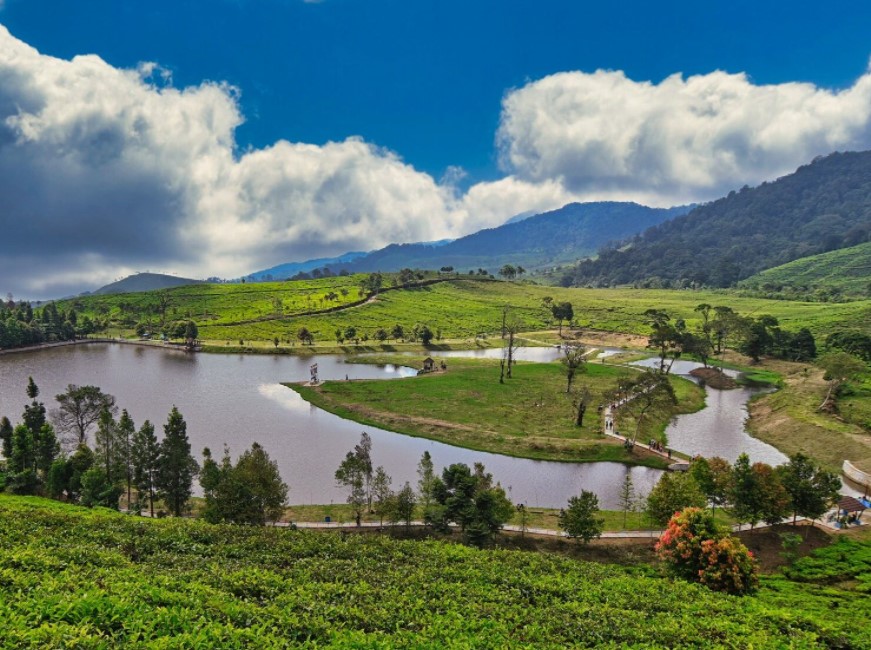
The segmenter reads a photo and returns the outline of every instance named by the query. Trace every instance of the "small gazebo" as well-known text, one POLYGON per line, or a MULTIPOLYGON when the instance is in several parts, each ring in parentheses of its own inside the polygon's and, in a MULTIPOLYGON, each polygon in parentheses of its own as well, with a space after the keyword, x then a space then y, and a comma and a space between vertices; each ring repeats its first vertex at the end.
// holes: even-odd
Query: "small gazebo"
POLYGON ((867 508, 862 502, 855 498, 850 496, 843 496, 837 501, 838 517, 854 517, 857 522, 867 508))
POLYGON ((434 371, 435 367, 435 363, 433 358, 427 357, 423 362, 422 372, 430 372, 434 371))

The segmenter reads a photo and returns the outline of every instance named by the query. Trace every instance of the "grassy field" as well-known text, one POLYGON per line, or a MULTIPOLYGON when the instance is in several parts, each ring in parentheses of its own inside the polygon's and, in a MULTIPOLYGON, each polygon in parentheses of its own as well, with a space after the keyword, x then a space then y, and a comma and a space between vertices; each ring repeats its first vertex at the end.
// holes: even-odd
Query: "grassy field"
POLYGON ((799 259, 780 266, 765 270, 741 282, 741 285, 757 289, 768 287, 804 287, 811 291, 819 289, 836 289, 845 295, 865 297, 871 295, 871 241, 859 245, 799 259))
POLYGON ((799 562, 786 575, 763 577, 758 595, 740 598, 716 594, 698 586, 658 578, 653 570, 591 563, 549 554, 496 550, 482 551, 438 541, 399 541, 384 535, 355 535, 211 525, 187 520, 145 520, 97 509, 92 511, 37 499, 0 496, 0 644, 7 648, 102 648, 471 647, 586 647, 863 648, 871 645, 868 617, 868 542, 848 538, 799 562))
MULTIPOLYGON (((827 383, 823 378, 823 371, 813 365, 766 359, 757 369, 763 376, 779 378, 780 390, 752 400, 749 405, 750 418, 748 428, 752 435, 773 445, 788 455, 800 452, 807 454, 830 470, 840 472, 843 459, 848 459, 867 471, 871 471, 871 437, 865 428, 818 410, 827 392, 827 383)), ((852 418, 858 421, 869 404, 858 393, 853 399, 852 418)), ((839 404, 842 410, 850 409, 850 396, 839 404)), ((729 357, 740 365, 749 361, 733 354, 729 357)))
MULTIPOLYGON (((448 370, 395 381, 374 381, 326 382, 316 387, 289 385, 307 400, 326 410, 363 423, 472 449, 537 459, 569 461, 621 461, 662 466, 662 460, 639 449, 628 454, 620 442, 602 435, 602 422, 596 406, 605 402, 603 394, 612 389, 618 378, 638 371, 618 366, 588 363, 586 372, 576 378, 575 389, 586 386, 592 395, 582 428, 575 426, 572 398, 565 393, 566 379, 561 364, 518 363, 514 368, 513 378, 500 385, 498 360, 448 359, 448 370)), ((680 402, 676 409, 645 422, 640 438, 660 437, 672 413, 696 411, 704 405, 704 392, 687 380, 671 377, 680 402)), ((360 360, 369 363, 401 363, 420 366, 422 361, 404 357, 376 356, 360 360)), ((622 421, 619 425, 634 432, 634 422, 622 421)))
MULTIPOLYGON (((388 330, 398 323, 409 330, 417 323, 426 324, 445 339, 472 343, 479 334, 493 335, 500 330, 503 308, 508 305, 529 331, 556 327, 549 311, 542 307, 542 298, 572 302, 577 326, 595 330, 640 335, 648 333, 643 314, 649 307, 662 309, 694 326, 697 314, 692 311, 700 303, 731 306, 741 314, 770 314, 778 318, 786 329, 796 330, 805 325, 818 336, 846 326, 871 332, 871 301, 830 304, 742 297, 728 291, 561 288, 459 277, 434 284, 385 292, 360 306, 347 306, 361 299, 357 291, 362 275, 313 281, 224 285, 197 285, 164 291, 170 302, 167 319, 193 319, 198 323, 202 340, 217 346, 279 338, 284 346, 295 341, 300 326, 312 331, 317 343, 335 344, 334 330, 354 326, 361 336, 370 335, 380 326, 388 330), (348 308, 326 313, 312 313, 344 305, 348 308), (281 299, 281 314, 277 314, 275 299, 281 299), (331 292, 337 295, 336 301, 323 299, 331 292)), ((160 320, 155 311, 159 296, 157 291, 113 296, 87 296, 64 302, 64 307, 75 305, 80 314, 94 316, 106 314, 117 323, 132 327, 135 321, 160 320)))

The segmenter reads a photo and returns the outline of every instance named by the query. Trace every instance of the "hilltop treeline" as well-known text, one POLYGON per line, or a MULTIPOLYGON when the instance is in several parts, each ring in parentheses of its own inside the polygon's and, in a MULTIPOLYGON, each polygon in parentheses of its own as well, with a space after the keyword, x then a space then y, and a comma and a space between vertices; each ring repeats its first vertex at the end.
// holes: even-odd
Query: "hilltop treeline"
POLYGON ((601 250, 597 259, 582 262, 563 276, 560 282, 565 286, 613 286, 629 284, 642 287, 727 287, 762 270, 804 257, 871 241, 871 152, 835 153, 800 168, 795 173, 752 189, 746 187, 723 198, 695 209, 688 214, 660 224, 618 246, 601 250))

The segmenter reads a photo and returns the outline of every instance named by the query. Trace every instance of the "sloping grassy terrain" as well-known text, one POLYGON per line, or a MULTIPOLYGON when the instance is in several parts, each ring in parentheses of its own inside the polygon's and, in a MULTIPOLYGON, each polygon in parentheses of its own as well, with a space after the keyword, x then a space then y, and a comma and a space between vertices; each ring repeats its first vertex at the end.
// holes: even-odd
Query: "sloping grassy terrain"
POLYGON ((830 304, 741 297, 727 291, 687 291, 631 289, 572 289, 459 277, 425 286, 386 291, 364 304, 326 313, 312 313, 353 304, 362 300, 358 292, 362 275, 320 280, 236 285, 198 285, 159 292, 83 297, 62 303, 64 308, 74 305, 80 315, 96 316, 106 312, 114 322, 131 325, 149 318, 157 322, 160 296, 168 298, 167 319, 193 319, 199 324, 200 338, 219 343, 255 340, 269 341, 278 336, 283 342, 295 341, 300 326, 310 330, 318 343, 335 343, 334 330, 355 326, 359 336, 372 335, 379 326, 389 331, 397 322, 409 331, 417 323, 427 324, 446 339, 468 339, 482 333, 500 332, 503 308, 508 305, 529 331, 557 326, 549 311, 542 307, 542 298, 550 297, 557 302, 572 302, 576 321, 580 327, 633 334, 645 334, 650 330, 644 322, 644 312, 651 308, 663 309, 676 318, 685 318, 691 327, 698 321, 694 308, 701 303, 730 306, 742 314, 770 314, 778 318, 786 329, 810 328, 815 335, 823 335, 843 326, 871 332, 871 301, 830 304), (281 316, 277 314, 275 299, 281 299, 281 316), (332 301, 323 298, 331 293, 337 296, 332 301))
POLYGON ((441 542, 394 541, 388 537, 222 526, 182 520, 146 520, 99 510, 92 511, 31 498, 0 497, 0 644, 6 648, 120 648, 452 647, 501 648, 509 647, 828 648, 869 648, 867 583, 841 579, 868 570, 848 554, 836 567, 838 582, 824 561, 795 580, 763 578, 758 596, 737 598, 615 566, 593 564, 550 555, 502 551, 480 551, 441 542))
POLYGON ((765 270, 743 281, 742 286, 760 289, 770 288, 779 289, 783 287, 802 288, 812 291, 816 289, 836 289, 845 295, 866 297, 871 295, 871 241, 859 245, 799 259, 786 264, 765 270))
MULTIPOLYGON (((591 396, 582 427, 576 427, 573 397, 565 394, 566 378, 560 363, 519 363, 513 369, 513 377, 499 384, 499 361, 491 360, 449 359, 447 371, 391 381, 334 381, 315 386, 289 385, 307 400, 326 410, 363 423, 464 447, 503 454, 538 459, 573 461, 618 461, 663 466, 662 459, 639 451, 627 454, 620 441, 602 435, 603 425, 597 406, 605 402, 604 394, 614 388, 619 378, 638 371, 622 367, 591 364, 575 377, 574 390, 587 387, 591 396)), ((645 421, 640 438, 659 437, 673 414, 698 410, 704 405, 704 391, 692 383, 678 377, 671 377, 680 402, 677 407, 657 413, 645 421)), ((413 361, 408 357, 378 357, 369 361, 396 362, 420 367, 422 360, 413 361)), ((632 432, 635 423, 627 422, 632 432)))

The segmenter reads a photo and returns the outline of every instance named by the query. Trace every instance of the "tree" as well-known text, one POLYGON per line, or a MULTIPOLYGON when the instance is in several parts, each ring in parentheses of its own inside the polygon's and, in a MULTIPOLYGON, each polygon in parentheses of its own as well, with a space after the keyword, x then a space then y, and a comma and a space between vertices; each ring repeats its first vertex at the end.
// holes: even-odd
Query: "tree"
POLYGON ((521 322, 513 315, 509 316, 509 307, 503 308, 503 338, 507 335, 507 339, 504 344, 500 361, 500 383, 504 383, 505 376, 510 379, 512 376, 512 369, 516 362, 516 354, 523 343, 517 335, 521 329, 521 322))
POLYGON ((156 492, 156 481, 159 464, 160 446, 156 436, 154 427, 147 419, 132 437, 132 477, 138 493, 138 501, 141 503, 143 493, 147 499, 150 516, 154 518, 154 503, 156 492))
POLYGON ((113 415, 117 412, 114 396, 103 393, 97 386, 78 386, 69 384, 66 392, 55 396, 60 407, 51 413, 59 432, 72 435, 77 445, 87 442, 87 435, 90 430, 98 421, 102 412, 106 410, 113 415))
POLYGON ((288 487, 281 479, 276 462, 272 461, 265 450, 255 441, 250 449, 243 452, 234 466, 230 458, 229 450, 225 449, 224 457, 220 465, 214 461, 208 448, 203 451, 204 460, 200 472, 200 483, 206 499, 204 518, 211 523, 225 522, 238 524, 263 526, 272 521, 277 521, 283 514, 287 499, 288 487))
POLYGON ((563 355, 561 362, 565 370, 567 378, 567 383, 566 392, 568 395, 571 391, 572 384, 576 374, 585 370, 586 366, 586 357, 587 351, 584 345, 577 343, 567 343, 563 345, 563 355))
POLYGON ((343 335, 344 339, 350 341, 354 340, 357 336, 357 329, 353 326, 350 325, 345 328, 343 335))
POLYGON ((507 280, 513 280, 517 275, 517 269, 513 265, 509 264, 505 264, 499 269, 498 274, 507 280))
POLYGON ((348 489, 347 503, 352 507, 357 527, 361 525, 363 511, 367 505, 367 494, 365 486, 365 478, 366 470, 361 460, 353 451, 349 451, 335 473, 335 480, 339 486, 348 489))
POLYGON ((117 510, 118 502, 122 492, 121 488, 113 484, 102 467, 92 466, 81 477, 81 504, 89 507, 100 506, 117 510))
POLYGON ((133 441, 136 431, 134 423, 125 408, 117 424, 116 431, 116 450, 117 466, 121 473, 119 478, 123 479, 126 486, 127 500, 127 506, 129 509, 132 502, 133 470, 134 466, 133 449, 133 441))
POLYGON ((751 529, 761 521, 771 524, 780 522, 786 515, 789 502, 789 498, 777 474, 769 465, 762 463, 750 464, 747 454, 740 454, 732 469, 732 478, 730 494, 734 516, 739 523, 750 523, 751 529))
POLYGON ((619 408, 628 412, 635 419, 636 425, 631 444, 635 444, 647 416, 658 410, 670 409, 677 401, 673 386, 666 375, 651 370, 647 370, 634 376, 628 376, 618 380, 616 388, 609 397, 613 401, 621 403, 619 408))
POLYGON ((430 453, 425 450, 417 466, 418 482, 418 491, 419 499, 425 518, 430 508, 435 504, 434 495, 434 488, 437 478, 435 474, 433 462, 430 453))
POLYGON ((690 507, 701 508, 706 505, 704 496, 690 473, 678 472, 665 473, 647 497, 646 512, 655 525, 665 526, 676 512, 690 507))
POLYGON ((637 507, 638 499, 630 473, 626 472, 618 497, 618 501, 620 505, 620 509, 623 513, 623 529, 627 528, 628 512, 635 512, 637 507))
POLYGON ((391 330, 391 339, 397 340, 404 339, 404 330, 401 324, 395 324, 391 330))
POLYGON ((727 535, 725 531, 715 523, 712 515, 699 508, 687 508, 671 517, 664 532, 655 546, 657 555, 672 575, 688 581, 700 583, 713 590, 738 595, 752 593, 758 586, 757 568, 753 556, 741 542, 727 535))
POLYGON ((191 349, 195 346, 198 335, 198 328, 195 322, 191 320, 185 324, 184 335, 186 348, 187 347, 191 349))
POLYGON ((781 481, 790 498, 789 509, 793 514, 793 525, 799 515, 814 520, 822 516, 829 508, 838 495, 841 485, 839 477, 817 465, 809 458, 800 452, 790 457, 789 462, 779 468, 781 481))
POLYGON ((708 459, 698 456, 692 459, 689 471, 695 480, 697 484, 711 506, 712 516, 717 506, 724 506, 728 501, 732 483, 732 469, 728 462, 718 456, 708 459))
POLYGON ((416 502, 414 491, 407 481, 402 488, 394 496, 394 505, 391 511, 396 519, 396 521, 404 521, 406 528, 410 528, 416 502))
POLYGON ((2 456, 7 459, 10 458, 12 451, 12 438, 14 429, 9 419, 4 415, 0 420, 0 441, 2 441, 2 456))
POLYGON ((672 324, 670 316, 664 311, 655 309, 647 309, 644 314, 646 323, 652 328, 647 347, 658 350, 660 358, 659 373, 668 374, 675 360, 682 355, 686 337, 686 327, 684 321, 680 318, 672 324), (670 362, 666 366, 666 359, 671 358, 670 362))
POLYGON ((198 470, 197 463, 191 454, 191 448, 186 429, 186 421, 174 405, 164 427, 164 436, 160 446, 158 460, 157 485, 159 495, 172 515, 177 517, 183 514, 192 493, 193 480, 198 470))
POLYGON ((104 410, 101 414, 95 436, 95 449, 97 457, 109 482, 117 481, 120 477, 117 449, 117 424, 110 411, 104 410))
POLYGON ((569 302, 560 302, 558 303, 551 303, 551 307, 550 307, 553 318, 557 319, 559 323, 559 334, 561 337, 561 333, 563 321, 571 321, 574 316, 573 305, 569 302))
POLYGON ((380 525, 383 526, 384 518, 391 506, 394 495, 391 489, 391 478, 381 465, 375 471, 372 485, 372 489, 375 505, 375 512, 380 516, 380 525))
POLYGON ((592 394, 587 387, 581 387, 575 394, 573 400, 573 405, 575 409, 575 425, 579 427, 583 426, 583 422, 587 408, 592 397, 592 394))
POLYGON ((432 331, 426 324, 416 324, 414 328, 414 337, 420 340, 424 346, 429 346, 434 336, 432 331))
POLYGON ((441 478, 435 479, 433 489, 434 499, 438 506, 430 508, 425 520, 440 529, 446 531, 450 522, 457 523, 467 540, 476 545, 481 546, 494 537, 497 531, 514 515, 514 508, 500 484, 493 485, 492 475, 486 472, 482 464, 476 463, 473 472, 466 464, 454 464, 444 469, 441 478))
POLYGON ((571 497, 568 503, 568 508, 560 511, 559 520, 559 525, 569 538, 575 539, 586 544, 594 538, 600 537, 604 527, 604 518, 599 518, 598 498, 594 492, 582 490, 580 495, 571 497))
POLYGON ((301 327, 297 333, 297 337, 303 344, 312 345, 314 338, 310 331, 305 327, 301 327))
POLYGON ((371 455, 372 445, 372 440, 368 433, 362 431, 360 441, 354 448, 354 453, 360 463, 362 468, 367 501, 367 507, 370 512, 372 511, 372 493, 373 467, 371 455))
POLYGON ((373 336, 374 339, 380 342, 383 342, 388 339, 388 335, 387 331, 383 328, 379 327, 374 331, 373 336))
POLYGON ((28 495, 35 494, 38 488, 38 480, 36 472, 36 448, 34 434, 25 424, 19 424, 13 429, 11 453, 7 462, 7 470, 9 474, 11 490, 16 494, 28 495))
POLYGON ((849 353, 837 351, 827 353, 818 359, 817 364, 825 370, 824 378, 829 382, 828 392, 818 410, 835 410, 835 399, 844 383, 858 376, 867 370, 866 363, 849 353))

